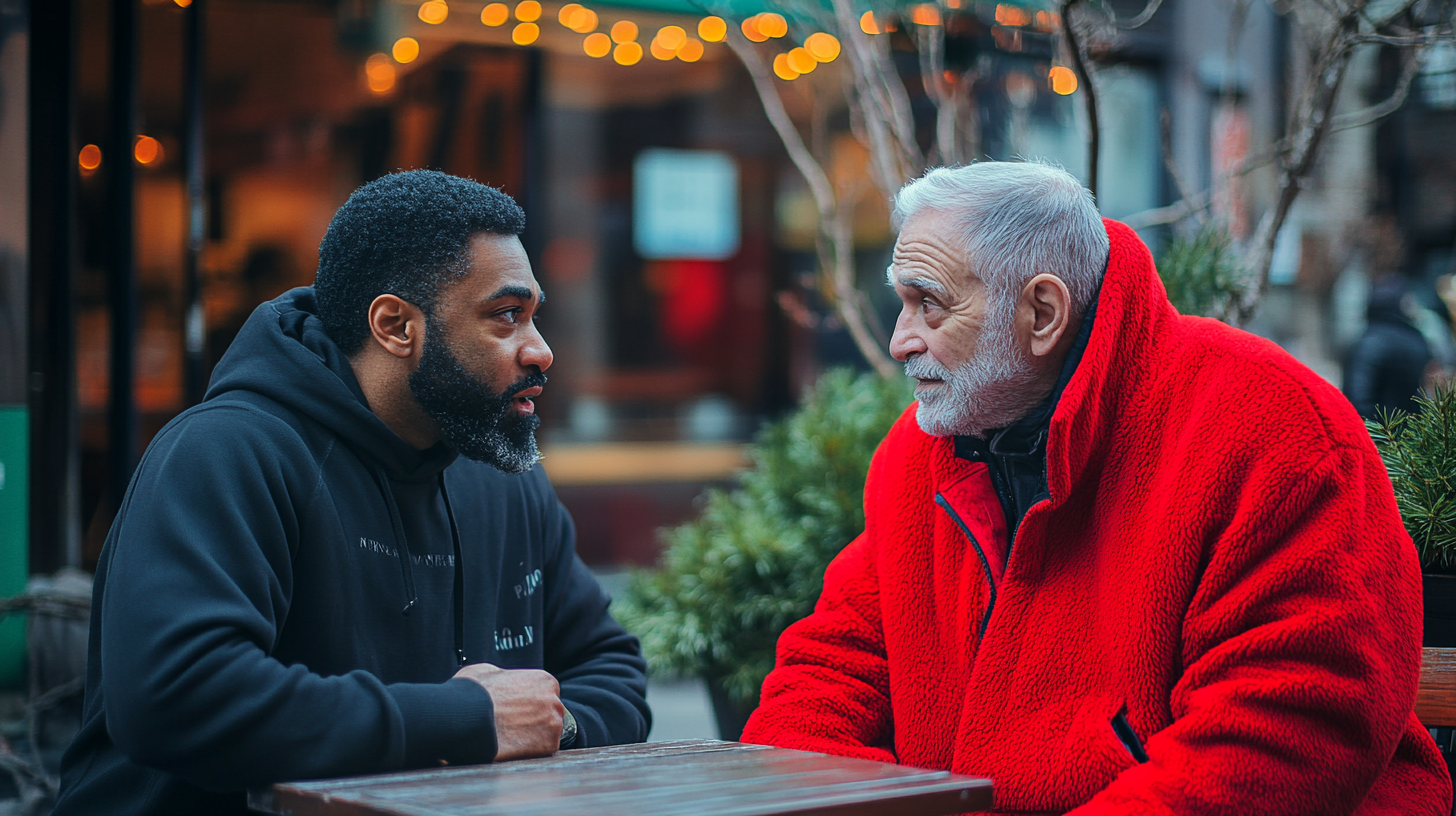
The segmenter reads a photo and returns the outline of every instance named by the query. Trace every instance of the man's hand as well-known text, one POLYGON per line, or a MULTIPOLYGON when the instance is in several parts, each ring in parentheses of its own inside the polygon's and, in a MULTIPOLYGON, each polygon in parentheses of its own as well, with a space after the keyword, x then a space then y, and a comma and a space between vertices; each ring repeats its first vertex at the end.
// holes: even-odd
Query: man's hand
POLYGON ((559 698, 559 683, 550 673, 534 669, 502 669, 494 665, 481 663, 467 666, 459 670, 455 676, 470 679, 480 684, 492 697, 498 749, 495 762, 552 755, 558 750, 566 711, 559 698))

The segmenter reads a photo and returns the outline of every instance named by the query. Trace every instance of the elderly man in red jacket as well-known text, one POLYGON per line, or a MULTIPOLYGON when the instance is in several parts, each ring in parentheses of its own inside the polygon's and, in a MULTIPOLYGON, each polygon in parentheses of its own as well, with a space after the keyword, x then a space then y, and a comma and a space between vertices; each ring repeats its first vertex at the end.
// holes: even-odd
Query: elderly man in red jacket
POLYGON ((866 528, 829 566, 815 612, 786 631, 744 740, 990 777, 1004 811, 1093 814, 1448 814, 1451 783, 1433 740, 1412 713, 1420 660, 1421 594, 1415 549, 1403 529, 1385 471, 1360 419, 1339 392, 1273 344, 1215 321, 1178 314, 1167 299, 1146 247, 1126 225, 1100 219, 1089 193, 1065 171, 1035 163, 987 163, 932 171, 903 189, 895 204, 901 230, 888 276, 903 304, 890 349, 917 381, 917 401, 892 428, 873 460, 865 490, 866 528))

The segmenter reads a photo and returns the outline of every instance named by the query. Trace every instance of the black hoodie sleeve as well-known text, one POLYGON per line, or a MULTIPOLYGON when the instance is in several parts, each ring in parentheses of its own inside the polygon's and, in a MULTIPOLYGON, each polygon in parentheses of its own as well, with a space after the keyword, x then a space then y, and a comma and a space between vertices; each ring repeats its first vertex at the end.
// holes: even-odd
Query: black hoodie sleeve
POLYGON ((134 761, 213 789, 232 790, 284 780, 375 773, 436 764, 490 762, 496 751, 492 703, 482 687, 465 679, 436 684, 385 684, 362 670, 328 678, 271 657, 293 596, 292 557, 299 535, 299 520, 320 488, 317 460, 287 423, 253 408, 221 406, 202 409, 164 431, 149 447, 106 546, 98 573, 101 681, 108 735, 134 761))
POLYGON ((551 547, 544 581, 546 626, 544 669, 559 680, 561 700, 577 721, 578 737, 568 748, 584 748, 646 741, 652 718, 646 700, 646 667, 637 638, 624 630, 608 613, 609 597, 576 554, 574 525, 570 516, 541 476, 547 494, 545 527, 551 547))

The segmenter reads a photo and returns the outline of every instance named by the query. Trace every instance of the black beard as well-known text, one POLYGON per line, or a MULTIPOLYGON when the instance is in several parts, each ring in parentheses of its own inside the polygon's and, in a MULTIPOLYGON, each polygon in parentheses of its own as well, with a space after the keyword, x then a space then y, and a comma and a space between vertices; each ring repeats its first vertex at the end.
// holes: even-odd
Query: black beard
POLYGON ((527 388, 544 385, 548 379, 538 370, 512 384, 500 393, 466 371, 453 354, 437 321, 428 321, 425 346, 418 369, 407 378, 410 391, 423 409, 437 424, 445 442, 465 457, 488 464, 506 473, 522 473, 532 468, 540 457, 534 433, 541 422, 535 414, 519 414, 514 409, 514 396, 527 388))

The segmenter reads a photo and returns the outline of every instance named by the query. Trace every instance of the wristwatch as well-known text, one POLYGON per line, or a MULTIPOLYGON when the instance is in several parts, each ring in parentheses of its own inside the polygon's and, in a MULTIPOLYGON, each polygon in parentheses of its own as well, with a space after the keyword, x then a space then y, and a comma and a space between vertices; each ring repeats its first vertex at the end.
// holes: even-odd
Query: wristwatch
POLYGON ((577 722, 569 709, 564 712, 563 725, 559 745, 559 749, 565 749, 571 746, 576 740, 578 733, 577 722))

